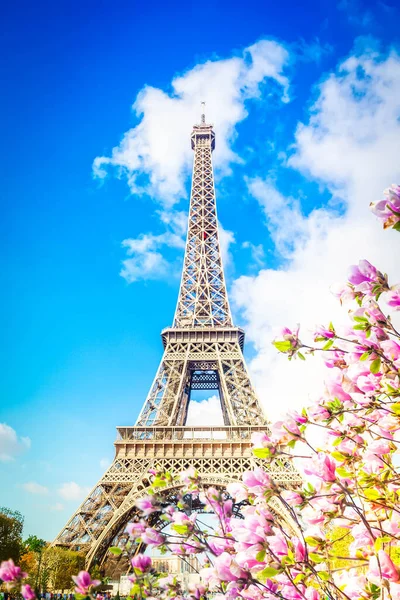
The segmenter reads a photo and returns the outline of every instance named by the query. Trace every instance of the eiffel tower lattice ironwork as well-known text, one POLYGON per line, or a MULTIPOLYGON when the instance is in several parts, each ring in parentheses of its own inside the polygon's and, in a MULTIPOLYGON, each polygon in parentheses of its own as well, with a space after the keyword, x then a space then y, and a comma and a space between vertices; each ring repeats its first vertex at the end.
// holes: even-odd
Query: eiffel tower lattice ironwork
MULTIPOLYGON (((252 455, 250 437, 253 432, 265 430, 268 426, 250 379, 243 355, 244 331, 233 325, 226 288, 220 249, 212 161, 212 153, 215 147, 215 134, 211 125, 206 124, 203 110, 200 124, 194 126, 191 138, 194 160, 188 229, 182 278, 173 326, 162 331, 164 353, 160 366, 135 427, 117 427, 116 455, 112 464, 57 537, 53 544, 86 551, 87 565, 104 563, 109 546, 124 543, 126 523, 137 517, 136 500, 145 494, 150 484, 148 473, 150 468, 163 468, 178 473, 191 467, 197 469, 206 485, 226 486, 229 482, 240 480, 243 472, 254 467, 257 462, 252 455), (218 390, 225 426, 186 426, 189 401, 193 390, 218 390)), ((278 484, 291 487, 299 485, 299 477, 291 462, 277 462, 268 468, 271 476, 278 484)), ((174 493, 173 489, 165 491, 168 501, 173 503, 174 493)))

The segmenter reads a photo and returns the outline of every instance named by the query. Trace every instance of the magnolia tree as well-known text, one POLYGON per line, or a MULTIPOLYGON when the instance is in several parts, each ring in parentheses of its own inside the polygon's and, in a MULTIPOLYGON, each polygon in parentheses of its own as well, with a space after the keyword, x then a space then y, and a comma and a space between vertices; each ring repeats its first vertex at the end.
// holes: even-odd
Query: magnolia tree
MULTIPOLYGON (((350 323, 340 330, 331 323, 317 328, 312 342, 306 343, 299 338, 299 330, 284 329, 273 345, 291 360, 321 353, 327 368, 326 387, 314 403, 300 412, 293 412, 266 432, 252 434, 253 451, 261 466, 243 474, 243 483, 229 484, 226 491, 204 486, 195 470, 178 475, 165 472, 152 472, 151 494, 137 503, 144 517, 138 522, 128 524, 127 530, 132 539, 127 548, 111 548, 114 554, 131 551, 133 541, 179 555, 184 561, 194 554, 199 555, 201 583, 185 592, 176 578, 154 572, 150 556, 139 554, 132 558, 131 597, 144 599, 255 600, 279 598, 283 600, 368 599, 400 600, 400 476, 396 467, 400 422, 400 334, 382 305, 400 312, 400 285, 390 285, 388 277, 367 261, 350 268, 348 280, 338 293, 339 300, 348 306, 350 323), (298 489, 288 490, 275 483, 268 474, 268 465, 275 460, 286 460, 289 456, 296 461, 305 483, 298 489), (199 515, 189 510, 193 499, 215 515, 213 525, 204 526, 199 515), (163 489, 172 486, 179 488, 177 505, 165 505, 163 489), (157 512, 168 527, 161 530, 151 527, 148 517, 157 512), (234 509, 239 503, 240 514, 234 509)), ((400 230, 400 186, 393 186, 385 194, 386 199, 371 206, 384 223, 384 227, 400 230)), ((25 600, 34 600, 34 592, 23 582, 25 575, 10 560, 1 565, 0 576, 11 587, 20 588, 25 600)), ((82 597, 91 594, 97 583, 85 571, 74 578, 77 594, 82 597)))

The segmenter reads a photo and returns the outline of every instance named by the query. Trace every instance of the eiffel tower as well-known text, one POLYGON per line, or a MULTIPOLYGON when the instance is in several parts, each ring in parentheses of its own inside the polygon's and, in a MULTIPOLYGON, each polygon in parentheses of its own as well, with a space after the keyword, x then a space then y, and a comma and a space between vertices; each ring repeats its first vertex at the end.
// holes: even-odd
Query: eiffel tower
MULTIPOLYGON (((215 135, 212 125, 205 123, 204 104, 200 124, 194 126, 191 136, 191 147, 195 151, 187 238, 181 284, 173 326, 161 331, 164 353, 159 368, 135 426, 118 427, 114 461, 56 538, 52 544, 86 551, 87 567, 96 564, 105 566, 105 561, 113 560, 107 552, 109 547, 121 544, 126 540, 125 528, 129 521, 139 519, 135 503, 150 487, 149 469, 164 469, 177 473, 193 467, 200 473, 204 484, 223 487, 233 481, 240 481, 244 471, 254 468, 258 461, 252 455, 250 436, 255 431, 265 431, 269 427, 250 379, 243 355, 244 331, 233 324, 226 288, 220 249, 212 160, 212 153, 215 147, 215 135), (191 393, 196 390, 218 390, 224 425, 186 426, 191 393)), ((278 483, 286 487, 296 487, 300 477, 290 461, 283 463, 278 460, 269 467, 269 475, 278 483)), ((174 502, 174 489, 165 489, 166 501, 174 502)))

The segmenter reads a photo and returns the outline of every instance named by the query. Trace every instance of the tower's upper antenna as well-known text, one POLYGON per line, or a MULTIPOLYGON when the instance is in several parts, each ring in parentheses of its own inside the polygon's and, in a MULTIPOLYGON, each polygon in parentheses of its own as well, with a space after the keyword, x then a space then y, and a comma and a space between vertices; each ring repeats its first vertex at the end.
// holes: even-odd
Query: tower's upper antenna
POLYGON ((205 124, 205 103, 203 100, 201 103, 202 110, 201 119, 201 123, 204 124, 205 124))

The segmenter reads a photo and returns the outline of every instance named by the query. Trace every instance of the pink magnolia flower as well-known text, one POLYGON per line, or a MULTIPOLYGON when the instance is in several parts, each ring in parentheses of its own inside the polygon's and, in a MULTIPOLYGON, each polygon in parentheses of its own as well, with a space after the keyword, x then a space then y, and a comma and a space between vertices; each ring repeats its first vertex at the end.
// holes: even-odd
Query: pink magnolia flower
POLYGON ((370 204, 370 209, 383 223, 384 229, 392 227, 397 228, 397 226, 400 221, 400 186, 395 184, 384 191, 385 199, 370 204))
POLYGON ((258 561, 256 557, 259 552, 263 550, 262 544, 257 544, 249 547, 245 550, 238 552, 235 557, 236 562, 239 567, 246 570, 261 570, 265 567, 265 563, 258 561))
POLYGON ((299 332, 299 325, 293 331, 286 327, 282 329, 280 339, 275 339, 273 343, 278 350, 289 355, 291 358, 302 346, 302 342, 300 341, 298 336, 299 332))
POLYGON ((255 515, 247 515, 244 520, 240 519, 234 519, 231 521, 232 533, 235 539, 241 544, 235 547, 238 549, 247 549, 247 547, 264 542, 267 533, 273 532, 268 523, 264 523, 255 515))
POLYGON ((263 494, 264 491, 271 489, 271 480, 267 473, 259 467, 255 467, 254 471, 248 471, 244 472, 242 478, 244 483, 253 493, 258 494, 263 494))
POLYGON ((349 270, 349 274, 348 279, 352 284, 356 286, 366 281, 374 281, 377 277, 378 270, 368 261, 364 259, 364 260, 359 261, 359 265, 352 265, 349 270))
POLYGON ((369 566, 367 577, 370 581, 374 583, 378 583, 381 581, 381 577, 388 580, 392 582, 398 582, 400 579, 399 571, 398 570, 388 555, 384 550, 378 550, 378 556, 374 555, 370 557, 369 566))
POLYGON ((304 544, 299 538, 295 537, 292 540, 295 552, 295 560, 298 562, 302 562, 305 560, 306 556, 306 549, 304 544))
POLYGON ((271 441, 268 435, 264 432, 253 432, 251 436, 251 442, 255 448, 259 448, 268 447, 271 445, 271 441))
POLYGON ((214 511, 217 516, 221 519, 225 519, 231 516, 233 504, 232 500, 225 500, 220 491, 213 487, 209 487, 206 492, 200 494, 200 500, 214 511))
POLYGON ((373 441, 368 444, 368 451, 372 452, 380 456, 390 453, 391 449, 390 443, 386 440, 382 439, 378 439, 378 440, 373 441))
POLYGON ((237 565, 235 565, 232 555, 225 552, 219 556, 215 558, 214 565, 218 576, 221 581, 235 581, 242 578, 247 578, 248 574, 237 565))
POLYGON ((134 522, 128 523, 127 527, 126 528, 126 533, 127 531, 131 537, 138 538, 144 532, 146 528, 146 525, 143 520, 139 522, 134 522))
POLYGON ((358 575, 352 571, 348 571, 340 572, 336 577, 336 582, 339 586, 344 587, 346 595, 353 600, 358 600, 364 596, 365 596, 365 588, 367 585, 367 581, 365 575, 358 575))
POLYGON ((151 496, 146 496, 146 497, 138 499, 136 503, 137 508, 142 511, 145 516, 147 516, 151 514, 160 510, 159 506, 154 504, 154 498, 151 496))
POLYGON ((325 383, 327 390, 332 398, 332 399, 336 398, 340 401, 345 402, 343 401, 351 400, 351 396, 346 392, 343 386, 344 382, 344 377, 342 373, 337 369, 333 369, 331 376, 327 379, 325 383))
POLYGON ((9 561, 2 561, 0 568, 0 579, 7 583, 11 582, 15 582, 28 577, 27 573, 22 572, 21 568, 15 565, 12 559, 7 560, 9 561))
POLYGON ((174 578, 172 575, 168 575, 168 576, 161 578, 158 579, 158 585, 163 589, 167 589, 170 587, 174 587, 175 583, 174 578))
POLYGON ((205 586, 199 584, 195 585, 191 584, 193 585, 189 585, 189 591, 191 596, 196 600, 200 600, 201 596, 203 596, 206 594, 207 590, 205 586))
POLYGON ((355 290, 370 295, 374 295, 377 293, 372 291, 378 284, 381 291, 388 289, 387 283, 386 279, 380 271, 378 271, 369 261, 365 260, 360 260, 358 265, 354 265, 350 267, 348 279, 355 287, 355 290))
POLYGON ((282 496, 287 503, 292 506, 301 504, 304 502, 304 498, 299 494, 297 492, 286 490, 285 490, 281 492, 282 496))
POLYGON ((135 569, 143 573, 144 573, 150 570, 152 566, 152 562, 151 557, 140 553, 131 559, 131 563, 134 568, 135 569))
POLYGON ((315 404, 308 408, 307 411, 308 416, 315 421, 318 422, 329 419, 331 415, 330 414, 328 410, 323 406, 321 404, 315 403, 315 404))
POLYGON ((314 341, 319 341, 322 339, 320 338, 327 339, 331 339, 335 337, 335 331, 333 331, 323 326, 318 326, 314 333, 314 341))
POLYGON ((271 437, 272 441, 279 443, 283 443, 291 441, 293 439, 297 439, 301 438, 301 433, 299 428, 295 420, 288 416, 285 421, 278 421, 273 424, 271 428, 271 437))
MULTIPOLYGON (((381 345, 381 350, 383 350, 384 355, 391 360, 397 362, 400 358, 400 345, 396 342, 394 340, 390 339, 391 340, 385 340, 381 342, 380 347, 381 345)), ((400 363, 398 366, 400 367, 400 363)))
POLYGON ((236 501, 234 502, 241 502, 245 500, 247 500, 248 496, 247 490, 246 490, 245 486, 241 484, 236 482, 231 482, 233 483, 228 484, 226 489, 227 489, 228 494, 236 501))
POLYGON ((397 310, 400 310, 400 284, 394 286, 392 286, 389 291, 387 295, 387 304, 397 310))
POLYGON ((330 289, 332 294, 336 296, 339 300, 341 304, 348 302, 356 298, 356 294, 352 286, 348 284, 337 283, 332 285, 330 289))
POLYGON ((85 571, 80 571, 77 576, 72 576, 72 579, 76 585, 75 592, 79 594, 86 595, 91 587, 95 587, 100 584, 100 580, 92 580, 90 574, 85 571))
POLYGON ((335 481, 336 477, 335 471, 336 469, 336 465, 334 461, 327 455, 319 451, 318 455, 314 456, 311 460, 307 461, 306 466, 304 469, 305 474, 312 475, 326 482, 331 482, 335 481))
POLYGON ((190 468, 180 474, 180 479, 184 484, 188 486, 189 485, 197 482, 199 477, 198 472, 192 467, 190 467, 190 468))
POLYGON ((147 527, 144 532, 140 536, 143 542, 147 545, 151 545, 155 546, 162 545, 165 541, 165 536, 163 535, 159 532, 152 528, 148 527, 147 527))
POLYGON ((380 377, 371 373, 369 374, 358 377, 356 384, 359 389, 367 396, 372 396, 379 390, 380 386, 380 377))
POLYGON ((350 555, 355 556, 358 549, 372 548, 374 544, 375 540, 373 536, 363 523, 358 523, 351 528, 351 534, 355 540, 349 546, 350 555))
POLYGON ((307 599, 308 600, 320 600, 320 594, 317 589, 316 589, 312 587, 308 587, 305 592, 305 596, 307 599))
POLYGON ((22 595, 25 600, 34 600, 36 597, 36 595, 29 584, 27 584, 21 586, 21 593, 22 595))
POLYGON ((277 531, 275 535, 267 537, 268 544, 272 552, 278 557, 283 556, 287 556, 288 552, 288 546, 285 538, 281 532, 277 531))

